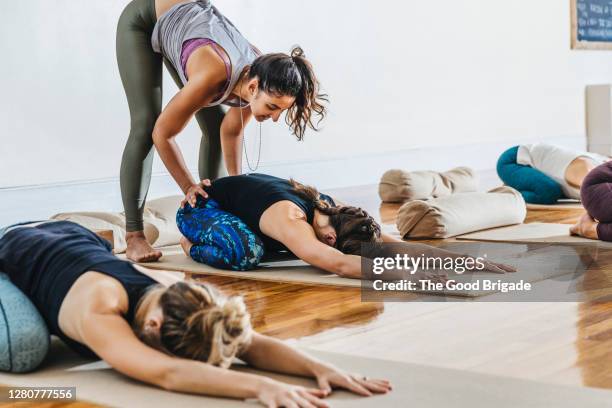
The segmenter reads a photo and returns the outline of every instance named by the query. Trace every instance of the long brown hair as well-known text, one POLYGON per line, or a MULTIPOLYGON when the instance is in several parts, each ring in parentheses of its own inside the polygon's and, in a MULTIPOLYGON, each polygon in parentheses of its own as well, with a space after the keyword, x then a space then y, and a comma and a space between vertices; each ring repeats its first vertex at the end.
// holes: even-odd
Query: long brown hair
POLYGON ((350 206, 332 206, 327 202, 322 200, 319 192, 315 187, 304 185, 290 178, 289 182, 293 187, 296 194, 312 202, 319 211, 324 214, 329 216, 331 225, 335 229, 337 237, 336 238, 335 248, 346 254, 361 255, 362 248, 362 244, 376 243, 380 242, 381 230, 379 224, 364 210, 358 207, 350 206))
POLYGON ((252 334, 249 314, 241 297, 225 297, 210 285, 193 282, 178 282, 167 288, 160 285, 154 286, 140 301, 136 308, 136 317, 134 321, 134 330, 139 338, 148 345, 165 352, 179 357, 201 361, 226 368, 230 366, 233 359, 249 342, 252 334), (163 320, 158 335, 153 335, 144 329, 144 321, 145 305, 157 297, 163 313, 163 320))
POLYGON ((273 53, 260 56, 252 64, 249 71, 249 79, 259 77, 259 89, 277 96, 290 96, 295 97, 295 102, 288 110, 286 116, 286 122, 296 136, 298 140, 302 140, 307 127, 316 131, 318 125, 326 115, 326 109, 323 103, 329 101, 327 95, 319 92, 320 84, 315 74, 311 63, 307 60, 303 50, 298 46, 294 46, 289 55, 282 53, 273 53), (315 125, 313 119, 313 113, 319 117, 315 125))

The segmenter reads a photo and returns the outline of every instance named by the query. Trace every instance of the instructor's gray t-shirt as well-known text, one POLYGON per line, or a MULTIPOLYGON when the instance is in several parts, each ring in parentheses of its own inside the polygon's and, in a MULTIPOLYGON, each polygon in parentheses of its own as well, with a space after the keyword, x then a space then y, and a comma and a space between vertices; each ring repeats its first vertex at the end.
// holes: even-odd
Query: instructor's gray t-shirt
POLYGON ((258 56, 256 49, 252 46, 233 24, 212 5, 210 0, 202 0, 193 2, 180 3, 171 8, 159 18, 153 30, 151 42, 154 51, 160 53, 169 60, 177 72, 183 84, 186 84, 187 80, 181 66, 181 56, 183 44, 190 39, 203 38, 210 39, 223 48, 229 57, 231 64, 231 78, 223 96, 208 106, 213 106, 223 103, 228 97, 246 66, 251 64, 258 56))

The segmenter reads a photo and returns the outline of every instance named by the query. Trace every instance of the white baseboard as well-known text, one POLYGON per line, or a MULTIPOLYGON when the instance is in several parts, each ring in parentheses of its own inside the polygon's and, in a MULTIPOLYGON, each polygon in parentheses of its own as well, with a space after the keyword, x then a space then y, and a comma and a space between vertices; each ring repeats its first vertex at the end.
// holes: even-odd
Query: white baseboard
MULTIPOLYGON (((509 147, 523 143, 534 143, 534 140, 516 140, 511 142, 502 142, 417 148, 400 151, 322 160, 291 162, 263 163, 257 171, 287 178, 292 177, 302 182, 314 185, 321 190, 378 183, 381 176, 387 169, 398 168, 413 170, 429 169, 441 171, 458 166, 470 166, 481 175, 481 189, 488 189, 500 184, 495 172, 495 164, 500 154, 509 147)), ((47 219, 55 213, 75 211, 122 211, 122 204, 118 178, 112 179, 94 180, 33 186, 25 186, 0 189, 0 226, 27 220, 47 219)), ((157 174, 152 177, 149 199, 181 193, 169 174, 157 174)), ((585 150, 586 140, 580 136, 546 138, 537 141, 557 144, 577 150, 585 150)))

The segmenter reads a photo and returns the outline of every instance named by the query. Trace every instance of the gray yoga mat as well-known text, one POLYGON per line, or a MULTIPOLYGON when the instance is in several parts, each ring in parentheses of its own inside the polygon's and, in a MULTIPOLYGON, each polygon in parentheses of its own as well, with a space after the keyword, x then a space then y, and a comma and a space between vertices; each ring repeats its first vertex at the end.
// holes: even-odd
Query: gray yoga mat
MULTIPOLYGON (((547 248, 531 248, 525 245, 456 242, 443 245, 446 249, 460 253, 468 253, 473 256, 486 255, 486 259, 516 267, 518 272, 501 274, 480 272, 459 274, 447 273, 448 278, 460 282, 472 282, 486 279, 505 282, 535 282, 575 272, 579 266, 577 256, 571 249, 547 248), (565 254, 566 261, 562 266, 557 263, 562 251, 570 252, 565 254)), ((185 255, 179 247, 162 248, 164 256, 157 262, 141 264, 150 269, 180 271, 193 276, 202 275, 213 275, 265 281, 360 288, 370 289, 370 282, 340 277, 309 265, 298 259, 271 259, 267 262, 262 263, 260 268, 252 271, 240 272, 217 269, 194 261, 185 255)), ((424 293, 436 296, 478 297, 498 292, 498 289, 486 290, 481 288, 465 290, 417 291, 415 293, 424 293)))
MULTIPOLYGON (((393 383, 393 391, 389 394, 363 398, 341 391, 336 391, 326 400, 335 408, 371 407, 382 408, 413 407, 442 408, 455 407, 486 408, 493 406, 497 408, 526 408, 545 407, 568 408, 591 408, 608 406, 612 398, 612 391, 563 386, 448 369, 326 352, 308 351, 311 355, 332 363, 345 370, 375 378, 386 378, 393 383)), ((195 407, 235 408, 260 406, 254 401, 244 401, 168 392, 136 381, 117 373, 102 362, 96 362, 78 357, 58 341, 54 340, 48 362, 36 373, 16 375, 0 373, 0 384, 11 386, 56 386, 75 387, 78 400, 115 407, 137 407, 158 408, 175 407, 188 408, 195 407)), ((314 387, 314 381, 306 379, 262 372, 242 367, 238 369, 265 375, 286 382, 314 387)))

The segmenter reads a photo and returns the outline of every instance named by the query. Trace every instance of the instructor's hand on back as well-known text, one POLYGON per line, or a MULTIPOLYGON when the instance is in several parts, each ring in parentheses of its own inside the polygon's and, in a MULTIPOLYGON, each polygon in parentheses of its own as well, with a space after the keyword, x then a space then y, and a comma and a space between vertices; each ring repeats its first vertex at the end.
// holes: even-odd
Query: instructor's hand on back
POLYGON ((189 203, 192 208, 196 207, 197 200, 197 196, 199 195, 204 198, 208 198, 208 195, 204 189, 204 187, 208 187, 211 186, 211 181, 208 179, 204 179, 200 183, 191 185, 185 193, 185 197, 181 203, 181 208, 184 208, 185 204, 189 203))

